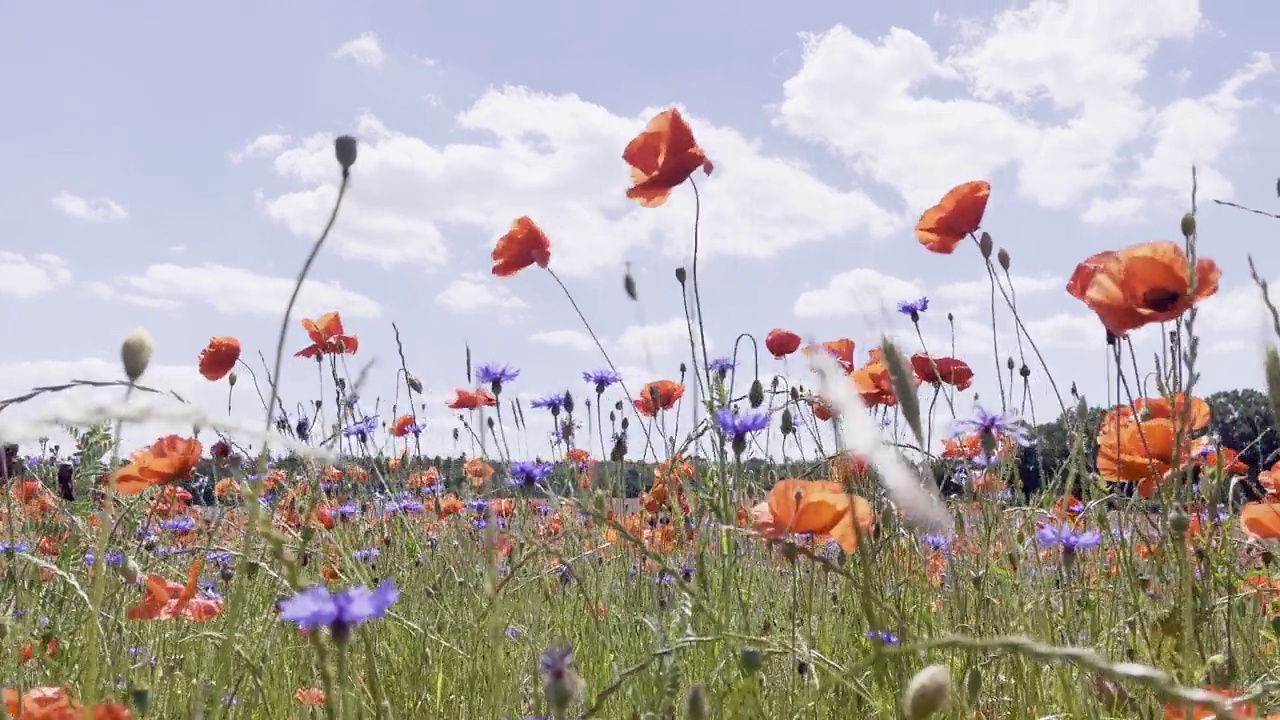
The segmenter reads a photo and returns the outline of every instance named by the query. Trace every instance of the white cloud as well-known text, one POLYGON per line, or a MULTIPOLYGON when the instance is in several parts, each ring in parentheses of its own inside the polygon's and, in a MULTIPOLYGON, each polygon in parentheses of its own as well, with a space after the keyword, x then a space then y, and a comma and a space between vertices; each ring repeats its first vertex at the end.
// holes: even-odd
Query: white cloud
MULTIPOLYGON (((293 278, 265 276, 248 270, 209 263, 199 267, 159 264, 149 266, 139 275, 123 277, 110 284, 99 283, 91 287, 91 291, 106 299, 117 299, 137 305, 160 308, 175 307, 183 301, 202 302, 225 314, 278 316, 284 311, 296 282, 293 278)), ((303 284, 294 309, 295 313, 302 316, 311 316, 338 310, 345 317, 379 317, 382 309, 376 301, 360 293, 346 289, 340 283, 309 280, 303 284)))
POLYGON ((1135 197, 1129 197, 1109 198, 1099 197, 1093 199, 1081 217, 1084 222, 1101 225, 1116 224, 1137 221, 1147 202, 1143 198, 1135 197))
MULTIPOLYGON (((1159 127, 1188 127, 1179 118, 1190 113, 1178 103, 1159 110, 1137 94, 1152 56, 1161 42, 1191 37, 1202 26, 1198 0, 1157 0, 1134 7, 1100 0, 1035 0, 1027 6, 1002 12, 988 25, 972 23, 963 26, 961 42, 942 55, 916 34, 897 27, 873 43, 840 25, 819 35, 806 35, 803 67, 786 82, 777 121, 794 135, 823 144, 845 157, 851 166, 899 192, 914 213, 932 204, 950 185, 990 176, 1006 167, 1016 171, 1019 194, 1045 207, 1070 207, 1108 193, 1126 151, 1147 135, 1153 118, 1159 127)), ((1226 82, 1204 115, 1194 122, 1211 134, 1209 148, 1198 148, 1197 157, 1210 164, 1218 159, 1218 137, 1233 128, 1241 89, 1262 71, 1257 56, 1246 69, 1226 82)), ((1180 129, 1157 157, 1186 165, 1180 129)), ((1141 191, 1166 192, 1175 189, 1164 183, 1140 182, 1141 191)), ((1101 204, 1089 209, 1094 219, 1122 209, 1101 204)), ((1201 168, 1211 179, 1216 171, 1207 166, 1201 168)), ((1152 167, 1163 174, 1164 159, 1152 167)))
POLYGON ((71 273, 64 259, 55 255, 44 253, 29 258, 21 254, 0 250, 0 295, 8 295, 20 298, 29 298, 49 292, 70 282, 71 273))
MULTIPOLYGON (((991 283, 989 279, 955 282, 942 285, 930 292, 931 297, 968 305, 983 304, 990 302, 991 283)), ((1026 276, 1011 274, 1008 279, 1001 275, 1000 279, 1008 291, 1010 278, 1017 297, 1011 296, 1020 303, 1029 296, 1052 292, 1063 292, 1066 284, 1065 279, 1048 275, 1026 276)), ((1005 303, 997 287, 996 291, 998 302, 1005 303)))
POLYGON ((1027 330, 1033 340, 1043 349, 1095 349, 1105 346, 1106 332, 1097 317, 1091 314, 1059 313, 1048 317, 1024 322, 1027 330))
POLYGON ((585 352, 596 350, 596 344, 585 332, 573 329, 534 332, 529 338, 530 342, 556 347, 585 352))
MULTIPOLYGON (((618 265, 638 250, 657 245, 670 257, 685 259, 691 248, 693 191, 680 187, 665 208, 643 209, 624 196, 630 177, 620 152, 660 107, 625 118, 573 95, 552 96, 511 87, 488 91, 457 118, 458 127, 481 140, 441 146, 389 128, 369 114, 359 120, 356 134, 363 143, 341 219, 329 241, 338 254, 392 268, 415 262, 432 268, 444 265, 449 257, 441 229, 444 224, 472 227, 486 250, 508 229, 512 218, 528 214, 542 227, 552 242, 552 265, 561 273, 583 275, 618 265)), ((701 237, 703 258, 718 255, 758 258, 774 257, 795 245, 848 235, 883 236, 906 225, 903 219, 876 206, 862 191, 838 189, 818 179, 801 163, 766 153, 758 141, 698 117, 688 117, 697 138, 717 167, 711 178, 699 177, 703 228, 715 228, 701 237)), ((294 233, 311 239, 323 226, 335 197, 339 175, 332 153, 332 135, 323 133, 275 156, 275 170, 303 186, 302 190, 264 199, 265 212, 294 233)))
POLYGON ((240 149, 230 153, 231 163, 238 164, 247 159, 277 155, 290 145, 291 139, 289 135, 277 133, 270 133, 261 135, 249 141, 240 149))
MULTIPOLYGON (((633 358, 641 358, 664 357, 679 353, 689 354, 689 326, 684 317, 676 317, 662 323, 628 326, 613 344, 624 355, 633 358)), ((697 331, 696 324, 693 329, 697 331)))
POLYGON ((120 291, 109 283, 100 281, 92 281, 85 286, 94 295, 100 299, 108 301, 116 301, 140 307, 152 309, 175 309, 181 307, 181 303, 170 299, 120 291))
POLYGON ((883 315, 894 310, 899 302, 913 300, 924 294, 918 282, 900 279, 870 268, 858 268, 833 275, 825 287, 806 291, 796 299, 793 309, 796 316, 801 318, 838 317, 853 315, 883 315))
POLYGON ((386 58, 378 36, 372 32, 364 32, 356 38, 342 44, 331 56, 335 59, 348 59, 362 66, 375 67, 381 66, 386 58))
POLYGON ((494 310, 509 312, 526 308, 527 304, 503 285, 494 281, 491 277, 481 273, 466 273, 451 282, 436 296, 436 302, 456 312, 469 313, 494 310))
POLYGON ((51 201, 55 208, 68 215, 91 222, 124 221, 128 216, 128 212, 124 207, 108 197, 87 198, 71 194, 66 192, 62 192, 55 196, 51 201))

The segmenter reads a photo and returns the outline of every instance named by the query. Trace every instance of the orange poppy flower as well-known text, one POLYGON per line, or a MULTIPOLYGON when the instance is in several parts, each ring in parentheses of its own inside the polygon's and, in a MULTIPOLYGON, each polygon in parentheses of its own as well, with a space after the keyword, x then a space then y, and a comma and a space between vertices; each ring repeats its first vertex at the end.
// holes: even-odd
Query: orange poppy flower
POLYGON ((1168 419, 1181 426, 1182 431, 1187 435, 1207 428, 1211 419, 1211 409, 1204 399, 1193 397, 1188 398, 1183 392, 1177 392, 1168 397, 1140 398, 1133 401, 1133 407, 1120 406, 1114 411, 1119 417, 1131 418, 1136 410, 1137 414, 1144 418, 1159 418, 1168 419))
POLYGON ((1178 318, 1197 302, 1216 294, 1221 273, 1215 262, 1207 258, 1197 258, 1193 278, 1188 259, 1180 245, 1170 240, 1136 245, 1122 250, 1097 253, 1078 265, 1067 285, 1068 293, 1085 303, 1099 318, 1108 332, 1118 337, 1149 324, 1172 321, 1178 318))
POLYGON ((216 381, 222 379, 233 369, 241 354, 241 344, 235 337, 226 336, 212 337, 205 349, 200 353, 198 367, 200 374, 210 381, 216 381))
POLYGON ((770 491, 766 501, 755 506, 751 512, 754 528, 764 537, 779 538, 789 534, 809 534, 834 539, 847 554, 857 551, 860 535, 870 531, 874 521, 871 505, 866 499, 848 494, 840 484, 828 481, 786 479, 778 482, 770 491))
POLYGON ((497 399, 490 391, 482 389, 472 392, 459 389, 454 391, 456 396, 447 403, 447 407, 456 410, 474 410, 484 406, 492 407, 497 405, 497 399))
POLYGON ((35 718, 56 717, 55 713, 64 709, 71 710, 74 706, 65 689, 58 687, 36 687, 19 696, 16 690, 9 688, 3 689, 3 698, 9 717, 31 717, 35 718))
POLYGON ((393 423, 390 429, 390 433, 396 437, 404 437, 412 433, 416 434, 420 431, 416 423, 415 418, 411 415, 401 415, 393 423))
POLYGON ((202 622, 210 620, 222 614, 224 609, 223 600, 197 597, 197 585, 203 565, 203 561, 197 561, 191 565, 186 586, 171 582, 160 576, 154 575, 146 577, 145 594, 141 603, 127 610, 127 617, 132 620, 161 620, 184 617, 195 622, 202 622))
POLYGON ((495 473, 493 467, 478 458, 471 458, 464 464, 464 474, 471 480, 473 487, 477 489, 481 488, 492 478, 495 473))
POLYGON ((1258 480, 1266 492, 1269 498, 1280 498, 1280 461, 1276 461, 1268 470, 1264 470, 1259 473, 1258 480))
POLYGON ((887 365, 885 365, 880 349, 876 348, 869 352, 869 361, 864 366, 852 370, 851 377, 857 391, 861 396, 865 404, 869 407, 897 405, 898 400, 887 365))
POLYGON ((170 435, 159 439, 150 447, 135 454, 129 464, 116 472, 116 490, 123 495, 136 495, 151 487, 186 479, 198 463, 203 449, 202 444, 194 438, 182 438, 176 435, 170 435))
POLYGON ((640 414, 651 417, 656 415, 658 411, 672 409, 683 396, 686 388, 681 384, 666 379, 646 384, 641 390, 640 397, 634 400, 634 406, 640 414))
POLYGON ((550 241, 540 228, 528 216, 522 216, 513 222, 509 231, 499 239, 491 255, 494 264, 491 272, 498 277, 509 277, 530 266, 536 264, 543 269, 547 268, 550 258, 550 241))
MULTIPOLYGON (((1163 706, 1163 717, 1167 720, 1206 720, 1219 717, 1211 707, 1200 705, 1192 705, 1191 714, 1187 714, 1183 706, 1175 703, 1168 703, 1163 706)), ((1233 704, 1232 709, 1235 715, 1242 718, 1252 718, 1257 716, 1257 709, 1250 704, 1244 703, 1242 704, 1233 704)), ((1212 687, 1203 687, 1202 689, 1216 696, 1222 701, 1229 702, 1239 697, 1239 693, 1212 687)))
POLYGON ((806 356, 819 351, 824 351, 832 355, 847 372, 851 372, 854 365, 853 356, 856 345, 850 338, 843 338, 838 340, 831 341, 811 346, 805 349, 806 356))
POLYGON ((1242 528, 1253 537, 1265 540, 1275 540, 1280 539, 1280 503, 1266 503, 1253 502, 1245 504, 1241 510, 1240 519, 1242 528))
POLYGON ((921 382, 930 383, 935 385, 948 384, 963 392, 970 387, 974 378, 974 372, 965 362, 951 357, 943 357, 935 358, 923 353, 917 353, 911 357, 910 362, 915 375, 921 382))
POLYGON ((309 688, 302 688, 296 691, 294 696, 295 702, 305 706, 316 706, 323 705, 326 700, 323 690, 315 687, 309 688))
POLYGON ((824 401, 816 397, 810 401, 815 418, 821 421, 829 421, 834 415, 833 409, 824 401))
POLYGON ((641 206, 651 208, 663 205, 674 188, 684 182, 700 167, 708 176, 714 168, 696 142, 691 130, 678 110, 674 108, 655 115, 644 131, 628 143, 621 157, 630 166, 633 185, 626 193, 627 197, 636 200, 641 206))
POLYGON ((919 242, 930 251, 941 254, 951 254, 962 240, 980 227, 990 194, 990 184, 985 181, 972 181, 954 187, 935 205, 924 212, 915 227, 915 233, 919 242))
POLYGON ((793 332, 783 329, 774 329, 767 334, 765 341, 766 349, 777 359, 781 359, 794 353, 799 349, 801 342, 800 336, 793 332))
POLYGON ((346 334, 339 313, 331 311, 314 320, 304 318, 301 322, 313 344, 295 353, 295 357, 311 358, 324 355, 355 354, 359 348, 358 338, 346 334))
POLYGON ((1156 487, 1179 459, 1174 423, 1167 418, 1153 418, 1141 421, 1128 420, 1110 415, 1103 422, 1097 437, 1098 447, 1096 461, 1099 474, 1106 482, 1138 482, 1140 495, 1151 498, 1156 487))

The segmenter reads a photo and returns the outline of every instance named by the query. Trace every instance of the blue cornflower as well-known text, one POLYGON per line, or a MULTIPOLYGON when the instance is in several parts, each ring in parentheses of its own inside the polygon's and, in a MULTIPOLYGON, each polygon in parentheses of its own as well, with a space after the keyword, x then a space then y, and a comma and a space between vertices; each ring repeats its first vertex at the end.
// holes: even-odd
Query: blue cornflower
POLYGON ((295 428, 296 437, 304 441, 308 439, 310 430, 310 421, 304 417, 298 419, 295 428))
POLYGON ((499 394, 503 385, 511 382, 518 378, 520 371, 507 365, 501 365, 494 363, 488 363, 479 366, 476 371, 477 382, 490 385, 493 394, 499 394))
POLYGON ((1102 538, 1101 533, 1095 530, 1090 530, 1081 532, 1065 525, 1044 525, 1036 533, 1037 541, 1045 547, 1060 546, 1065 553, 1073 553, 1079 550, 1086 550, 1098 547, 1101 543, 1102 538))
POLYGON ((902 314, 911 317, 913 322, 918 321, 920 315, 924 313, 929 307, 929 301, 927 297, 921 297, 915 300, 900 302, 898 305, 898 311, 902 314))
POLYGON ((353 554, 354 560, 361 562, 370 562, 379 558, 381 554, 380 550, 375 548, 356 550, 353 554))
POLYGON ((206 561, 214 564, 224 566, 228 566, 232 564, 234 557, 232 553, 228 551, 212 551, 206 554, 206 561))
POLYGON ((867 633, 869 639, 873 642, 888 645, 895 645, 900 644, 900 639, 894 633, 871 630, 867 633))
POLYGON ((534 461, 523 461, 512 464, 509 468, 509 473, 514 484, 530 487, 535 485, 550 475, 553 469, 553 464, 534 461))
POLYGON ((954 535, 947 536, 932 534, 926 534, 923 539, 926 545, 935 550, 940 550, 945 551, 950 547, 954 539, 954 535))
POLYGON ((563 394, 553 395, 535 399, 530 403, 531 407, 537 409, 548 409, 553 416, 558 415, 564 407, 565 398, 563 394))
POLYGON ((344 437, 355 437, 359 442, 363 442, 367 441, 369 437, 378 427, 379 421, 377 416, 369 416, 359 422, 348 427, 343 430, 344 437))
POLYGON ((708 361, 708 370, 713 373, 723 376, 727 374, 735 368, 735 362, 730 358, 719 358, 708 361))
POLYGON ((769 424, 769 416, 765 413, 749 413, 741 416, 733 410, 725 408, 716 412, 715 417, 722 432, 732 441, 739 441, 748 435, 766 429, 769 424))
POLYGON ((13 544, 7 543, 0 543, 0 554, 8 554, 27 553, 30 549, 30 544, 23 542, 18 542, 13 544))
POLYGON ((195 528, 196 522, 194 518, 186 517, 180 517, 172 519, 161 521, 160 526, 163 529, 172 532, 181 534, 189 532, 195 528))
POLYGON ((972 418, 957 419, 953 424, 952 438, 972 433, 994 440, 998 437, 1003 437, 1025 447, 1032 444, 1025 423, 1016 411, 1010 411, 1000 414, 991 413, 978 406, 975 410, 972 418))
POLYGON ((621 381, 621 377, 617 373, 612 370, 604 369, 605 370, 588 371, 583 373, 583 379, 589 383, 594 384, 597 394, 602 394, 606 388, 621 381))
POLYGON ((281 619, 306 631, 327 625, 337 641, 344 642, 348 639, 351 629, 372 618, 381 618, 399 598, 399 592, 393 580, 386 580, 373 591, 362 585, 332 593, 326 588, 318 586, 300 592, 291 598, 281 601, 279 605, 281 619))

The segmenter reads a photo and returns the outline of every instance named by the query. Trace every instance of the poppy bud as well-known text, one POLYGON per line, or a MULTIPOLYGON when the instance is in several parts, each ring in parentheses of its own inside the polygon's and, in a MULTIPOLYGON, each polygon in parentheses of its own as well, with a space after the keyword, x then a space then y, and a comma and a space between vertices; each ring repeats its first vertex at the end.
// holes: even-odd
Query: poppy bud
POLYGON ((687 374, 687 366, 685 362, 681 362, 679 366, 679 372, 682 378, 687 374))
POLYGON ((620 424, 622 430, 625 431, 629 428, 629 418, 623 417, 620 424))
POLYGON ((1012 371, 1015 366, 1015 362, 1012 357, 1007 357, 1007 366, 1008 370, 1012 371))
POLYGON ((682 285, 686 282, 687 273, 684 267, 677 267, 675 270, 675 277, 678 282, 682 285))
POLYGON ((1188 515, 1180 509, 1175 508, 1168 516, 1169 527, 1176 535, 1181 536, 1186 534, 1190 527, 1190 519, 1188 515))
POLYGON ((492 431, 495 427, 495 421, 493 417, 489 417, 487 420, 487 427, 492 431))
POLYGON ((137 381, 143 374, 147 368, 153 353, 154 345, 150 335, 144 328, 137 328, 128 335, 121 347, 121 357, 126 376, 131 383, 137 381))
POLYGON ((949 699, 951 691, 951 678, 947 669, 939 665, 932 665, 923 669, 913 677, 903 695, 902 704, 904 715, 910 720, 921 720, 932 715, 944 707, 949 699))
POLYGON ((980 237, 979 242, 979 249, 984 259, 989 259, 993 249, 993 241, 989 233, 984 231, 980 237))
POLYGON ((763 654, 757 649, 748 647, 741 650, 739 656, 740 664, 744 671, 748 673, 755 673, 760 671, 763 666, 763 654))
POLYGON ((781 433, 785 436, 791 434, 795 431, 793 415, 790 408, 784 408, 781 416, 780 427, 781 433))
POLYGON ((948 311, 947 318, 948 322, 950 323, 954 323, 954 317, 953 313, 949 312, 948 311))
POLYGON ((638 299, 636 283, 628 267, 624 275, 624 289, 629 298, 634 302, 638 299))
POLYGON ((794 387, 790 389, 790 394, 792 402, 799 402, 800 396, 798 388, 794 387))
POLYGON ((358 150, 356 137, 348 135, 343 135, 335 138, 334 142, 335 156, 342 169, 344 177, 348 175, 350 167, 353 165, 357 158, 358 150))
POLYGON ((460 435, 459 430, 455 427, 452 431, 452 437, 455 443, 459 440, 460 435))
POLYGON ((708 711, 706 695, 704 690, 701 685, 694 685, 689 692, 686 704, 686 716, 692 720, 702 720, 707 717, 708 711))
POLYGON ((752 409, 757 409, 764 403, 764 392, 762 383, 757 379, 752 382, 748 395, 749 402, 752 409))
POLYGON ((570 392, 566 391, 563 397, 563 407, 566 413, 571 414, 574 412, 575 404, 572 396, 570 392))
POLYGON ((1002 247, 997 253, 997 259, 999 264, 1004 271, 1008 272, 1010 268, 1010 256, 1007 250, 1002 247))
POLYGON ((970 668, 966 676, 966 690, 967 700, 970 705, 975 705, 977 701, 981 691, 983 679, 981 669, 976 666, 970 668))
POLYGON ((1031 370, 1025 363, 1021 365, 1019 371, 1019 375, 1024 379, 1030 378, 1031 370))
POLYGON ((1189 239, 1196 234, 1197 229, 1195 216, 1190 213, 1187 213, 1182 216, 1180 223, 1180 227, 1183 237, 1189 239))
POLYGON ((413 392, 420 394, 423 392, 423 386, 420 380, 411 375, 406 375, 406 383, 409 389, 413 392))

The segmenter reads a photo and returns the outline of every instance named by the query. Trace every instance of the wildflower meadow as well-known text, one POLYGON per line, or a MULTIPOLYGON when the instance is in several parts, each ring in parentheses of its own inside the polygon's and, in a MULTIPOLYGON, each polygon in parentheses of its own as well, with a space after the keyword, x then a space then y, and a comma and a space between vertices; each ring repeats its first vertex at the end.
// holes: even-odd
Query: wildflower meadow
MULTIPOLYGON (((1253 392, 1253 437, 1223 432, 1245 405, 1197 395, 1197 304, 1217 293, 1222 273, 1197 218, 1196 175, 1188 167, 1186 215, 1168 219, 1169 236, 1081 257, 1063 290, 1091 310, 1112 381, 1111 398, 1087 398, 1054 380, 1035 337, 1022 322, 1009 273, 1011 252, 1030 250, 984 232, 984 219, 1001 211, 1001 189, 978 178, 947 191, 913 228, 918 250, 983 270, 994 306, 1010 310, 1018 346, 960 359, 953 347, 927 346, 922 322, 948 323, 928 297, 903 297, 893 320, 916 336, 811 337, 805 328, 743 327, 730 355, 712 355, 703 332, 703 308, 719 299, 699 286, 700 184, 717 171, 679 110, 659 112, 620 152, 616 172, 633 180, 626 197, 655 214, 675 192, 694 196, 696 212, 687 219, 692 262, 675 270, 689 331, 682 360, 661 376, 625 377, 599 339, 595 363, 543 379, 454 346, 453 437, 460 454, 424 442, 416 359, 399 348, 366 348, 359 325, 333 313, 300 318, 297 293, 342 215, 347 189, 361 181, 361 145, 352 135, 335 138, 330 170, 340 184, 325 226, 303 263, 275 345, 251 349, 229 334, 189 353, 207 382, 245 389, 263 411, 256 433, 230 427, 219 408, 201 408, 192 433, 161 436, 143 448, 123 447, 121 429, 142 420, 130 401, 166 389, 149 384, 148 367, 160 338, 140 329, 123 340, 108 420, 69 428, 75 448, 9 444, 0 456, 4 493, 0 572, 0 676, 8 715, 25 720, 82 718, 692 718, 1131 718, 1280 717, 1280 589, 1273 541, 1280 539, 1280 466, 1274 432, 1280 405, 1280 316, 1267 298, 1277 333, 1264 359, 1268 386, 1253 392), (1031 383, 1052 383, 1055 423, 1033 425, 1026 404, 1031 383), (281 397, 280 376, 314 373, 316 400, 281 397), (365 397, 369 371, 394 376, 395 398, 365 397), (1000 395, 973 399, 974 377, 998 373, 1000 395), (529 404, 511 397, 520 383, 560 388, 529 404), (549 414, 553 437, 528 437, 526 416, 549 414), (1136 334, 1159 334, 1161 351, 1150 357, 1133 351, 1136 334), (285 330, 302 326, 307 345, 285 347, 285 330), (359 361, 374 352, 396 363, 362 370, 359 361), (768 362, 789 363, 787 375, 770 373, 768 362)), ((491 247, 494 277, 531 276, 563 296, 565 312, 595 339, 591 303, 556 273, 556 242, 532 217, 517 217, 491 247)), ((0 401, 0 410, 78 386, 73 382, 0 401)), ((616 290, 638 303, 641 290, 628 272, 616 290)))

